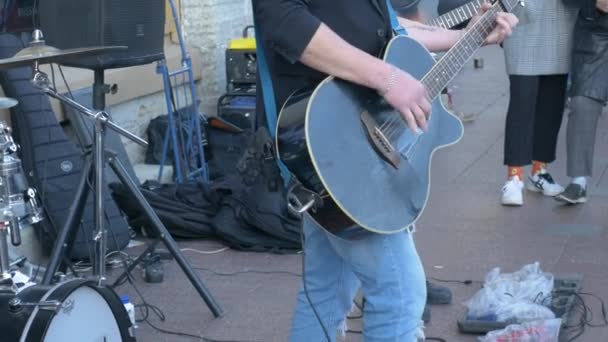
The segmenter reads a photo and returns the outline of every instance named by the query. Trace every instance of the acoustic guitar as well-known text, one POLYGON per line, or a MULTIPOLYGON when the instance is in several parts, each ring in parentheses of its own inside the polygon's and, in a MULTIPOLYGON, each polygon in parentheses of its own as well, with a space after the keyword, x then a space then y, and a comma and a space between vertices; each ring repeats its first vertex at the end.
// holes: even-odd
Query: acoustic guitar
POLYGON ((330 231, 346 228, 355 224, 371 232, 387 234, 403 231, 418 220, 427 202, 430 184, 431 159, 435 151, 458 142, 464 133, 461 121, 444 107, 438 95, 484 43, 486 38, 494 28, 496 15, 500 11, 510 12, 521 0, 499 0, 486 12, 437 63, 427 49, 415 40, 406 36, 396 36, 389 41, 383 55, 384 60, 407 72, 421 81, 432 99, 432 111, 428 120, 428 130, 423 133, 412 132, 400 115, 373 90, 330 76, 313 89, 303 89, 292 94, 281 109, 277 122, 276 145, 278 156, 301 185, 322 199, 322 206, 314 206, 308 211, 313 218, 330 231))

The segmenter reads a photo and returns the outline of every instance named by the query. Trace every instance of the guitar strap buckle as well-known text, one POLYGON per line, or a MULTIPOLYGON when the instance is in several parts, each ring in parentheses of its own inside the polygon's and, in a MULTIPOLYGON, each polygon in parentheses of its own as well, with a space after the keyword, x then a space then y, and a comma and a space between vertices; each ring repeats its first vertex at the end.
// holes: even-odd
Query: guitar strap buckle
POLYGON ((306 212, 311 209, 315 212, 318 207, 323 207, 323 201, 321 197, 315 192, 304 187, 301 183, 294 181, 289 188, 287 194, 287 205, 289 213, 295 216, 300 217, 306 212))

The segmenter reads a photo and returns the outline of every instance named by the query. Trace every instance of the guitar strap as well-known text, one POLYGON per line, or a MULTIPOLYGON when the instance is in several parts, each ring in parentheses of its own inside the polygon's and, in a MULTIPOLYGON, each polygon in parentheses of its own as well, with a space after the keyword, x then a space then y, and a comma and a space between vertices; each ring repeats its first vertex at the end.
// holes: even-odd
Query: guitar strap
POLYGON ((407 35, 407 32, 403 26, 401 26, 398 20, 390 0, 386 0, 387 4, 387 8, 390 16, 391 24, 393 30, 396 35, 407 35))
MULTIPOLYGON (((253 8, 254 25, 256 46, 256 56, 258 73, 260 78, 261 87, 268 131, 272 138, 275 139, 277 120, 277 111, 273 86, 270 75, 268 64, 265 55, 264 49, 262 44, 263 40, 259 34, 259 30, 255 18, 255 8, 253 8)), ((276 160, 285 185, 289 183, 291 176, 287 168, 276 155, 276 160)), ((252 1, 252 8, 253 6, 254 1, 252 1)))

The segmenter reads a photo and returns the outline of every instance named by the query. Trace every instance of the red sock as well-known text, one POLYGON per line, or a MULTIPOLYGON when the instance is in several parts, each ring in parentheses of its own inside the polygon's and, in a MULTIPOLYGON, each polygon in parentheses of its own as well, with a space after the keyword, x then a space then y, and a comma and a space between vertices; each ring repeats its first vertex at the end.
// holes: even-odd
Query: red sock
POLYGON ((521 180, 523 179, 523 168, 518 166, 519 167, 509 166, 508 169, 508 177, 510 178, 516 176, 521 180))
POLYGON ((532 167, 532 171, 531 173, 532 175, 536 175, 538 173, 542 170, 546 168, 546 163, 541 162, 537 161, 533 161, 532 167))

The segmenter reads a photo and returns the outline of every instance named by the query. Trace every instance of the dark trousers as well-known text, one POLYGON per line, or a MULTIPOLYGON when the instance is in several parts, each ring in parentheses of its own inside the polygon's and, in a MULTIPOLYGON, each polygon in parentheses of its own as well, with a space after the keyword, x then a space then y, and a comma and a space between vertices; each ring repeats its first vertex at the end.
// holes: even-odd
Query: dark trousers
POLYGON ((567 81, 567 75, 552 75, 530 76, 510 75, 510 99, 506 121, 504 149, 504 164, 510 166, 523 166, 528 165, 534 160, 547 163, 553 162, 556 157, 556 147, 558 134, 561 126, 565 104, 567 81))
POLYGON ((567 126, 567 175, 573 177, 592 176, 594 151, 598 120, 602 113, 604 103, 588 97, 580 96, 573 96, 570 106, 571 109, 567 126))

